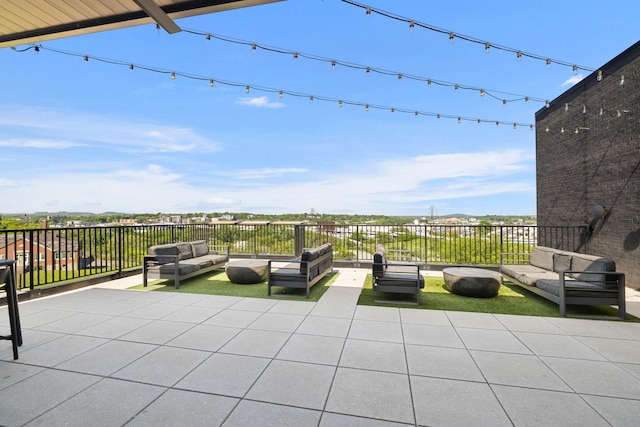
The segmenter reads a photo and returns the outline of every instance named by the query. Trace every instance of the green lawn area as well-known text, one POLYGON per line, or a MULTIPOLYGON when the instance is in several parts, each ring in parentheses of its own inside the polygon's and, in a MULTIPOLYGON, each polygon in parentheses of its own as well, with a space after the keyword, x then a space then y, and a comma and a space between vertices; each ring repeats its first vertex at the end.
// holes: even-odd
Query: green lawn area
POLYGON ((313 286, 310 291, 310 298, 306 300, 306 291, 303 289, 296 289, 276 287, 272 287, 272 297, 267 296, 267 282, 247 285, 243 285, 231 283, 224 271, 215 271, 208 275, 204 275, 181 281, 179 289, 175 289, 172 281, 166 280, 160 280, 152 281, 145 289, 141 284, 128 289, 145 290, 163 292, 173 292, 244 297, 286 299, 299 298, 305 301, 318 301, 323 294, 335 280, 339 273, 329 274, 313 286))
MULTIPOLYGON (((360 305, 371 305, 401 307, 414 307, 418 309, 424 309, 458 311, 554 317, 560 317, 558 305, 505 280, 499 291, 498 296, 491 298, 473 298, 457 295, 450 292, 445 288, 444 278, 440 277, 425 276, 425 286, 420 297, 420 305, 416 307, 403 304, 372 304, 372 290, 371 275, 367 275, 358 303, 360 305)), ((569 316, 600 317, 604 316, 617 317, 617 309, 604 306, 579 306, 569 305, 567 311, 569 316)), ((415 295, 387 294, 376 294, 376 298, 394 301, 415 302, 415 295)), ((626 321, 640 322, 638 318, 627 314, 626 321)))

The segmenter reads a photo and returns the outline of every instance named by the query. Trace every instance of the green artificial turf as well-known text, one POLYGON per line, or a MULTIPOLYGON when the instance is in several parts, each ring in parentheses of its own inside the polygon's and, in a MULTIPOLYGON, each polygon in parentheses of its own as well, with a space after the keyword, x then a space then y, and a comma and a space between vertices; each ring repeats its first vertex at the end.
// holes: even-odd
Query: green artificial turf
POLYGON ((330 274, 323 278, 310 289, 310 298, 306 299, 306 289, 297 289, 277 287, 272 287, 272 297, 267 296, 267 282, 245 285, 235 284, 230 281, 224 271, 215 271, 208 275, 204 275, 181 281, 179 290, 174 288, 173 281, 167 280, 158 280, 150 282, 146 288, 141 284, 128 289, 167 292, 193 293, 200 294, 260 298, 271 298, 286 299, 300 297, 306 301, 318 301, 323 294, 335 280, 339 273, 330 274))
MULTIPOLYGON (((401 304, 385 303, 372 304, 371 275, 368 275, 358 301, 358 305, 374 305, 439 310, 493 313, 498 314, 507 314, 554 317, 560 317, 558 305, 526 290, 506 280, 500 288, 498 295, 492 298, 474 298, 457 295, 452 293, 446 289, 444 279, 440 277, 425 276, 425 287, 422 291, 419 306, 408 306, 402 302, 415 302, 415 295, 383 293, 376 293, 376 299, 382 299, 390 301, 397 301, 401 304)), ((617 317, 618 313, 617 309, 605 306, 582 306, 568 305, 567 310, 568 316, 591 317, 617 317)), ((640 322, 638 318, 627 314, 626 321, 640 322)))

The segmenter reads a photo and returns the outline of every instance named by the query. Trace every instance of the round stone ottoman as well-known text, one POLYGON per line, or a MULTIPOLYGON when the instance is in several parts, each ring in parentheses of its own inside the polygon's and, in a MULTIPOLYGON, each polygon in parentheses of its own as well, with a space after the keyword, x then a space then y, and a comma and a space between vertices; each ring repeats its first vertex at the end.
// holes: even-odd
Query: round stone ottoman
POLYGON ((443 274, 446 286, 452 293, 464 296, 480 298, 491 298, 497 295, 502 283, 502 275, 494 271, 484 269, 467 267, 453 267, 443 269, 443 274))
POLYGON ((268 270, 268 260, 246 259, 248 260, 236 260, 228 262, 225 266, 225 271, 231 282, 237 284, 254 284, 263 282, 267 280, 268 270))

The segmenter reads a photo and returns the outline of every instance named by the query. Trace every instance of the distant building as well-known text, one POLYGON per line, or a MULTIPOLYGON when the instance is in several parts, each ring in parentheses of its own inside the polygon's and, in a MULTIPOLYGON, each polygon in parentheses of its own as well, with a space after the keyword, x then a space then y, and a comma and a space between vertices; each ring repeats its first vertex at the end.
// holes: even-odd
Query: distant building
POLYGON ((585 230, 578 247, 568 247, 565 241, 539 241, 540 245, 555 247, 609 257, 615 261, 617 270, 625 272, 627 287, 640 288, 640 197, 640 41, 604 65, 536 113, 537 222, 539 226, 583 226, 585 230))
POLYGON ((15 259, 19 268, 36 268, 50 270, 69 268, 77 269, 83 261, 81 261, 81 244, 77 241, 68 239, 49 231, 39 231, 34 233, 26 232, 20 232, 0 234, 0 259, 15 259))

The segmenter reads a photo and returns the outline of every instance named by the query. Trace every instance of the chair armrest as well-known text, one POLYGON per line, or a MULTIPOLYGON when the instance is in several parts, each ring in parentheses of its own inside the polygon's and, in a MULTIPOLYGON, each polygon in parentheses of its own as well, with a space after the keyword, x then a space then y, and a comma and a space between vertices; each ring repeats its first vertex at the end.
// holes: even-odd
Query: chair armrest
POLYGON ((218 253, 223 252, 221 253, 225 253, 228 257, 230 254, 230 246, 228 245, 211 245, 210 247, 210 251, 212 251, 212 250, 218 253))
POLYGON ((504 263, 505 258, 509 257, 513 257, 518 259, 519 260, 527 260, 527 263, 530 258, 531 254, 530 252, 501 252, 500 255, 500 265, 503 265, 504 263))

